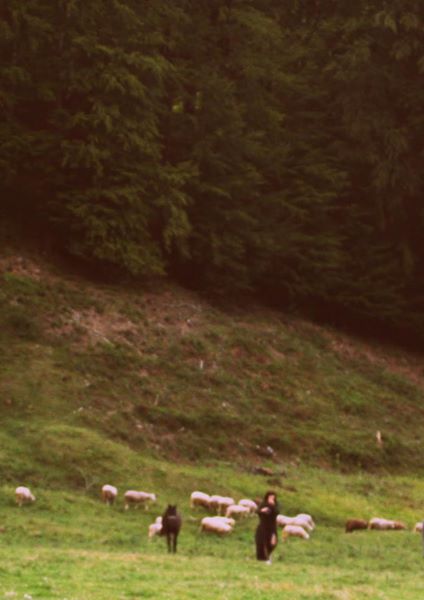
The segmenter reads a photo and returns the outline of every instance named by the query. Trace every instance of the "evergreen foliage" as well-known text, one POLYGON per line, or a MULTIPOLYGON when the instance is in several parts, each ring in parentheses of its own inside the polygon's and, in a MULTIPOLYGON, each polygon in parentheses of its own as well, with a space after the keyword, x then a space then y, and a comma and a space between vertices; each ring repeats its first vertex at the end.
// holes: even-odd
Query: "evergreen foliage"
POLYGON ((63 249, 89 262, 143 277, 169 273, 197 285, 225 293, 249 290, 277 304, 313 307, 319 312, 376 321, 392 328, 420 329, 424 310, 423 177, 424 44, 423 40, 424 6, 420 0, 376 0, 341 3, 330 0, 178 0, 174 2, 137 0, 36 0, 30 3, 11 0, 0 5, 0 48, 5 61, 0 69, 0 101, 4 118, 0 124, 0 160, 2 193, 6 217, 24 222, 63 249))

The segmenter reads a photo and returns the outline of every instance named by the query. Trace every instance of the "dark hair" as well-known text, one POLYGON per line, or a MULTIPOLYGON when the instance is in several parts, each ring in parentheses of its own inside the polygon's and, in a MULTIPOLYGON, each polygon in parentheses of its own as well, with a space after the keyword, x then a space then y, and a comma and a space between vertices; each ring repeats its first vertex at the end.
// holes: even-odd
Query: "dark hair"
POLYGON ((265 493, 263 501, 264 503, 268 502, 269 497, 273 495, 275 498, 276 501, 277 499, 277 495, 275 491, 270 490, 265 493))

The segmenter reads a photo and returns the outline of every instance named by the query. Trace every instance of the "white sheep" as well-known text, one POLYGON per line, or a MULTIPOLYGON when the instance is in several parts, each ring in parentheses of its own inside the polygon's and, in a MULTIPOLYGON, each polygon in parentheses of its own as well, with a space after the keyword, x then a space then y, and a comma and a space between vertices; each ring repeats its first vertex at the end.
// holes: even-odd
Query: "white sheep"
POLYGON ((420 521, 415 524, 413 531, 416 533, 422 533, 423 531, 423 521, 420 521))
POLYGON ((241 506, 247 507, 249 510, 250 514, 255 514, 258 508, 258 505, 253 500, 249 499, 242 499, 237 503, 241 506))
POLYGON ((302 517, 304 516, 289 517, 281 514, 277 516, 277 525, 281 527, 285 527, 286 525, 290 525, 302 527, 308 531, 314 530, 310 523, 309 519, 302 517))
POLYGON ((18 486, 15 491, 15 495, 16 501, 19 507, 20 507, 25 503, 33 502, 37 499, 36 498, 31 492, 29 488, 24 486, 18 486))
POLYGON ((221 522, 229 525, 232 527, 234 527, 236 523, 235 519, 230 517, 220 516, 214 516, 210 517, 206 517, 204 518, 211 519, 215 522, 219 523, 221 522))
POLYGON ((149 539, 151 539, 156 535, 157 535, 161 532, 162 528, 162 517, 160 516, 156 518, 155 522, 149 525, 148 531, 148 535, 149 539))
POLYGON ((286 525, 283 530, 282 533, 282 538, 284 542, 288 537, 298 537, 306 540, 310 538, 309 534, 305 531, 303 527, 295 525, 286 525))
POLYGON ((304 519, 308 521, 312 530, 315 529, 316 526, 314 521, 311 515, 304 513, 300 513, 295 516, 296 519, 304 519))
POLYGON ((129 509, 130 505, 138 506, 139 505, 144 505, 146 511, 150 503, 156 503, 156 495, 153 493, 149 493, 141 491, 127 490, 124 495, 125 506, 125 510, 129 509))
POLYGON ((382 518, 372 518, 369 522, 368 529, 381 530, 405 530, 406 526, 402 523, 398 521, 382 518))
POLYGON ((118 489, 114 486, 108 484, 104 484, 101 491, 101 496, 104 502, 109 505, 113 504, 116 498, 118 493, 118 489))
POLYGON ((384 530, 392 529, 393 527, 393 522, 394 521, 383 518, 378 518, 376 517, 369 520, 368 527, 369 529, 384 530))
POLYGON ((197 506, 201 506, 205 508, 209 508, 210 504, 210 496, 207 494, 200 491, 193 491, 190 497, 190 507, 193 508, 197 506))
POLYGON ((227 508, 231 505, 235 504, 235 500, 232 498, 219 495, 214 495, 210 497, 209 506, 213 508, 217 510, 217 514, 220 515, 224 513, 227 508))
POLYGON ((250 512, 249 508, 245 506, 241 506, 237 504, 233 504, 229 506, 228 506, 224 515, 228 518, 232 517, 237 518, 241 518, 248 517, 250 513, 250 512))
POLYGON ((228 534, 232 532, 234 524, 234 520, 227 519, 223 517, 204 517, 201 522, 201 531, 203 532, 216 533, 222 535, 228 534))

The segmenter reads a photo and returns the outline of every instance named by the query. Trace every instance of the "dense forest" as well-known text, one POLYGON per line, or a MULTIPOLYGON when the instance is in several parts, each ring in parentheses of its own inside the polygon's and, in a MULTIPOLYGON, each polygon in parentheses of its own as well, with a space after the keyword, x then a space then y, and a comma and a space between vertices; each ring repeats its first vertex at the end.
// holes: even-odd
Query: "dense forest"
POLYGON ((2 219, 19 224, 55 251, 63 251, 97 267, 145 278, 165 274, 201 289, 233 295, 251 293, 277 306, 307 309, 318 317, 375 327, 424 339, 424 226, 423 187, 424 165, 424 3, 420 0, 181 0, 6 0, 0 1, 1 55, 6 59, 0 67, 0 152, 2 219))

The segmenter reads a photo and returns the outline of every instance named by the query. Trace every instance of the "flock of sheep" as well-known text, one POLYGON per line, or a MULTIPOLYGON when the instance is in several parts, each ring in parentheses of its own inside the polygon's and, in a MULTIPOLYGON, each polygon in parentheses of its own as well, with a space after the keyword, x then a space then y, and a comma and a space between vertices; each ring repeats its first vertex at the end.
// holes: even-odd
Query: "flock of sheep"
MULTIPOLYGON (((124 495, 125 510, 128 510, 132 506, 136 506, 143 505, 147 509, 150 504, 156 502, 156 494, 142 491, 127 490, 124 495)), ((103 501, 108 504, 113 504, 118 494, 117 487, 107 484, 102 487, 101 494, 103 501)))
MULTIPOLYGON (((231 497, 216 495, 210 495, 200 491, 194 491, 190 497, 190 508, 202 507, 210 511, 216 511, 218 515, 204 517, 201 521, 201 531, 221 534, 226 534, 231 533, 237 520, 245 518, 256 514, 258 509, 257 503, 249 498, 243 498, 237 502, 231 497)), ((315 524, 311 516, 307 514, 299 514, 294 517, 290 517, 283 515, 278 515, 277 520, 277 524, 283 528, 282 536, 284 541, 288 536, 298 537, 305 539, 309 539, 309 533, 315 528, 315 524)))
MULTIPOLYGON (((346 534, 357 530, 362 530, 367 529, 384 531, 385 530, 407 530, 407 526, 403 522, 389 519, 374 517, 368 521, 361 519, 350 519, 346 521, 345 528, 346 534)), ((413 528, 413 532, 418 533, 423 533, 423 521, 418 521, 413 528)))
MULTIPOLYGON (((206 516, 201 521, 201 531, 224 535, 232 532, 237 520, 257 514, 258 504, 251 499, 243 498, 236 503, 233 498, 219 495, 210 495, 200 491, 194 491, 190 497, 190 508, 202 507, 210 511, 216 511, 216 516, 206 516)), ((302 513, 293 517, 289 517, 281 514, 277 516, 277 525, 282 527, 282 537, 284 541, 291 536, 307 540, 315 527, 315 523, 310 515, 302 513)), ((375 517, 368 521, 361 519, 350 519, 346 521, 345 528, 347 534, 360 529, 386 530, 406 530, 407 526, 399 521, 375 517)), ((124 493, 124 504, 126 511, 132 506, 143 506, 146 510, 149 505, 156 502, 156 494, 142 491, 129 490, 124 493)), ((15 489, 15 495, 18 506, 37 500, 28 487, 20 486, 15 489)), ((106 504, 113 504, 118 494, 117 487, 107 484, 101 488, 101 497, 106 504)), ((162 518, 158 517, 149 527, 148 531, 149 539, 161 533, 162 525, 162 518)), ((412 531, 423 534, 423 521, 418 521, 412 531)))
MULTIPOLYGON (((147 509, 150 504, 156 502, 156 494, 141 491, 127 490, 124 495, 125 509, 128 510, 132 506, 142 505, 147 509)), ((20 486, 15 489, 15 496, 18 506, 35 501, 36 498, 28 487, 20 486)), ((101 488, 101 497, 106 504, 113 504, 118 494, 118 489, 114 486, 106 484, 101 488)))
MULTIPOLYGON (((237 520, 256 514, 258 506, 255 501, 245 498, 236 503, 233 498, 219 495, 210 495, 196 490, 190 497, 190 508, 202 507, 210 511, 216 511, 216 516, 207 516, 201 519, 201 531, 224 535, 232 532, 237 520)), ((277 524, 283 528, 283 540, 290 536, 309 539, 309 533, 315 528, 315 524, 311 516, 306 514, 300 514, 293 517, 278 515, 277 524)), ((146 509, 157 501, 156 494, 142 491, 129 490, 124 493, 124 507, 127 511, 130 507, 142 506, 146 509)), ((20 506, 25 503, 34 502, 36 499, 29 488, 21 486, 15 490, 16 502, 20 506)), ((112 505, 117 498, 118 490, 115 486, 106 483, 101 490, 102 500, 107 504, 112 505)), ((148 529, 149 539, 162 532, 162 517, 158 516, 148 529)))

